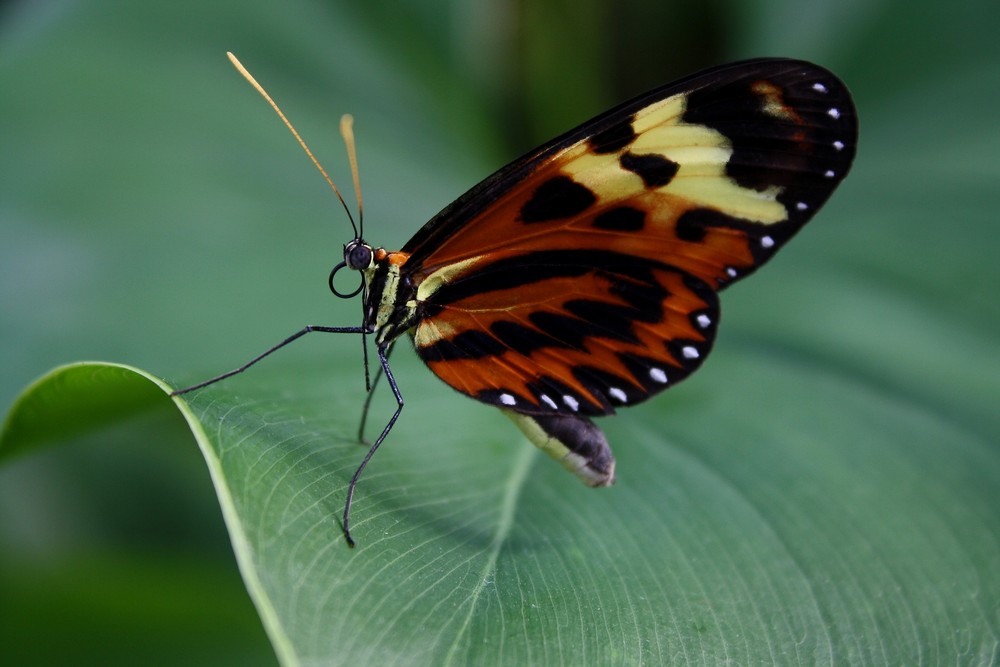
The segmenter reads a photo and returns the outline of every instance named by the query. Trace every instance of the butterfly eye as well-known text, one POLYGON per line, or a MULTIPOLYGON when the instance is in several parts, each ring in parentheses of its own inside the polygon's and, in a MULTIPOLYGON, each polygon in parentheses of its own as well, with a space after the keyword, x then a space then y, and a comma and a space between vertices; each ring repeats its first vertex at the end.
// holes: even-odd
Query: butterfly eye
POLYGON ((345 261, 348 267, 354 270, 365 270, 371 266, 373 255, 372 248, 362 243, 358 243, 353 245, 349 244, 345 250, 345 261))

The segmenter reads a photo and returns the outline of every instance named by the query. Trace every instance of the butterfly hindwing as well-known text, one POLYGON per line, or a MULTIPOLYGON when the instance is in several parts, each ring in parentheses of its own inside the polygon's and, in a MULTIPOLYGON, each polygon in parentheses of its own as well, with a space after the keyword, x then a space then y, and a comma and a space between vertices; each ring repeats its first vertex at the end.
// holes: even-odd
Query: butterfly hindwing
POLYGON ((447 384, 476 399, 525 414, 600 415, 639 401, 676 383, 698 367, 711 347, 719 317, 717 291, 758 268, 812 216, 846 174, 853 158, 857 130, 853 105, 844 85, 825 69, 797 61, 763 59, 720 67, 652 92, 609 111, 496 172, 430 221, 404 248, 406 271, 416 290, 415 344, 419 355, 447 384))
POLYGON ((424 305, 424 314, 415 332, 416 349, 426 364, 448 384, 481 401, 524 412, 557 412, 567 414, 597 415, 612 413, 616 407, 636 403, 682 379, 697 367, 710 349, 719 315, 715 292, 702 282, 666 265, 619 253, 566 249, 544 250, 486 264, 479 270, 471 270, 440 287, 424 305))

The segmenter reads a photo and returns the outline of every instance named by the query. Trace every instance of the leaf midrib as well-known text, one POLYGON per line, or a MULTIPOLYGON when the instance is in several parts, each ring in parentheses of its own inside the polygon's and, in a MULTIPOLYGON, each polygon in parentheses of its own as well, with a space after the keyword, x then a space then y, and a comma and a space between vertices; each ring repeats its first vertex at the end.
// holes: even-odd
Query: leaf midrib
POLYGON ((499 554, 513 527, 517 504, 538 450, 522 442, 519 454, 515 460, 506 484, 499 518, 494 535, 487 550, 487 556, 475 586, 470 593, 467 613, 450 646, 442 664, 448 666, 455 664, 455 660, 462 640, 471 625, 475 610, 491 575, 495 573, 495 569, 499 554))

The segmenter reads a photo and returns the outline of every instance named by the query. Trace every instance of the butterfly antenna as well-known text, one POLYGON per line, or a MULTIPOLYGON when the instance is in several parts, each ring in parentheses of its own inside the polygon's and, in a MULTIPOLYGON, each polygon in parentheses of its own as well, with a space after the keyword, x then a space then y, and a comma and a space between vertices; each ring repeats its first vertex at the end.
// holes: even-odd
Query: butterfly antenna
MULTIPOLYGON (((363 238, 363 225, 364 221, 363 202, 361 192, 353 126, 353 117, 349 114, 345 114, 341 117, 340 126, 340 132, 346 147, 353 180, 358 208, 358 222, 360 230, 358 238, 363 238)), ((367 345, 367 334, 362 334, 361 339, 362 343, 363 359, 366 392, 370 394, 372 387, 369 368, 367 345)), ((368 301, 367 286, 363 281, 362 286, 362 321, 364 322, 365 305, 368 301)))
MULTIPOLYGON (((359 230, 347 205, 339 190, 292 124, 266 91, 231 52, 227 52, 227 56, 234 66, 268 103, 281 119, 293 135, 301 147, 332 189, 346 212, 356 238, 360 238, 359 230)), ((356 162, 353 156, 353 145, 350 150, 352 169, 355 173, 355 182, 357 185, 356 162)), ((359 196, 359 210, 360 208, 360 194, 359 196)))
POLYGON ((359 176, 359 173, 353 129, 353 118, 349 113, 342 116, 340 124, 340 132, 346 147, 353 180, 358 208, 358 222, 360 229, 360 234, 359 238, 363 238, 363 223, 364 219, 363 206, 359 176))

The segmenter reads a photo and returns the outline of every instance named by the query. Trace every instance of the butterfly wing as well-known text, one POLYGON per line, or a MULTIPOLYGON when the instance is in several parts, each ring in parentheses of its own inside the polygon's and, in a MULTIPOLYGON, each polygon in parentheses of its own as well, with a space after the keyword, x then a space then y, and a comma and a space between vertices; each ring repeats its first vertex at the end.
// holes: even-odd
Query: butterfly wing
POLYGON ((451 386, 479 400, 521 411, 549 411, 595 415, 613 412, 614 406, 636 403, 691 373, 710 350, 718 314, 717 295, 704 283, 668 265, 619 252, 569 249, 540 250, 528 255, 495 260, 481 270, 470 272, 437 289, 423 304, 424 314, 414 335, 418 352, 427 365, 451 386))
POLYGON ((858 123, 846 86, 828 71, 807 63, 788 60, 756 60, 719 67, 653 91, 601 115, 499 170, 432 219, 404 248, 406 274, 416 289, 418 320, 413 336, 418 354, 446 383, 473 398, 521 413, 538 415, 611 414, 616 406, 636 403, 688 376, 709 353, 719 317, 717 291, 758 268, 811 218, 847 173, 854 156, 858 123))

